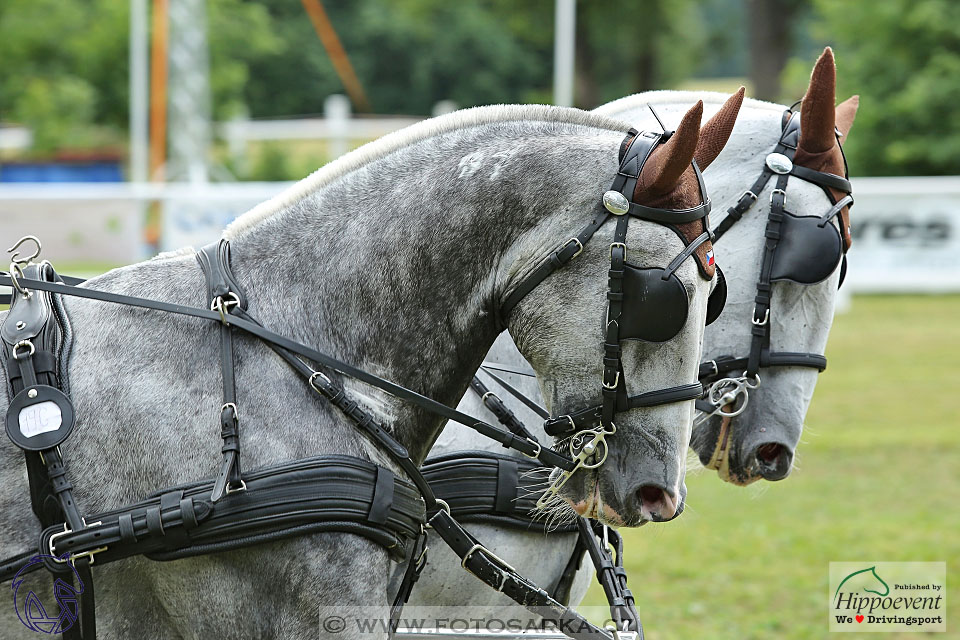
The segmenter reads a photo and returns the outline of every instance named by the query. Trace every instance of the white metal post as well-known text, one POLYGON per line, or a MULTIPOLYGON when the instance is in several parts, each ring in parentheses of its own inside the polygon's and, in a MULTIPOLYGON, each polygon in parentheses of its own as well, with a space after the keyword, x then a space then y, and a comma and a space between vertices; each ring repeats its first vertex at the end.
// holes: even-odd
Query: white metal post
POLYGON ((554 103, 559 106, 572 106, 574 97, 575 28, 576 24, 576 0, 556 0, 555 9, 554 83, 554 103))
POLYGON ((149 77, 148 64, 148 37, 147 0, 131 0, 130 7, 129 80, 130 85, 129 116, 129 144, 130 180, 137 183, 146 182, 148 175, 148 88, 149 77))

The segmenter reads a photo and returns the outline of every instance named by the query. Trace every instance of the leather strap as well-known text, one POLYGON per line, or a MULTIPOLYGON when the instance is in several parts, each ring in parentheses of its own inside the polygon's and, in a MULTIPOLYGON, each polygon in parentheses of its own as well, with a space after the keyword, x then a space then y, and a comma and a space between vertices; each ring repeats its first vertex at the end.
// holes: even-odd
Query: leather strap
MULTIPOLYGON (((225 315, 223 320, 217 312, 181 304, 159 301, 61 284, 20 279, 24 285, 46 291, 106 302, 156 310, 216 322, 224 322, 264 341, 338 372, 376 387, 422 409, 474 429, 483 435, 522 453, 540 460, 543 464, 569 470, 574 466, 569 458, 556 452, 543 448, 540 444, 501 430, 480 420, 450 408, 425 396, 348 364, 312 348, 275 333, 242 317, 237 313, 225 315)), ((0 271, 0 284, 10 285, 10 277, 0 271)))
MULTIPOLYGON (((244 487, 240 465, 239 412, 237 402, 233 340, 234 329, 223 322, 220 327, 222 388, 223 398, 220 415, 223 460, 211 494, 212 501, 216 502, 227 492, 240 490, 244 487)), ((229 241, 221 239, 200 249, 196 255, 206 280, 208 303, 221 314, 228 314, 236 310, 246 310, 246 298, 233 276, 229 261, 230 257, 229 241)))

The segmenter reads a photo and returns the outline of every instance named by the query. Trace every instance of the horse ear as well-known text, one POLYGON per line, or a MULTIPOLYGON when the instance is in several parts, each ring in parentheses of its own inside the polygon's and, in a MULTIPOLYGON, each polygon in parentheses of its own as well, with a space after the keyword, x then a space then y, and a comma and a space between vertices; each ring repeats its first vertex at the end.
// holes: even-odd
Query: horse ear
POLYGON ((854 95, 836 107, 835 111, 836 117, 836 126, 841 133, 841 137, 845 139, 851 128, 857 112, 859 104, 859 95, 854 95))
POLYGON ((741 86, 739 90, 728 98, 717 113, 704 124, 700 131, 699 138, 694 157, 700 169, 704 170, 715 160, 726 144, 731 134, 745 94, 745 87, 741 86))
POLYGON ((685 170, 689 168, 698 144, 703 107, 702 101, 698 101, 684 116, 677 128, 670 138, 655 151, 645 163, 638 180, 635 193, 645 192, 653 196, 665 195, 673 191, 685 170))
POLYGON ((830 47, 826 47, 813 68, 808 89, 802 101, 801 110, 801 126, 798 146, 811 154, 821 153, 832 149, 836 143, 835 124, 835 96, 836 74, 834 56, 830 47))

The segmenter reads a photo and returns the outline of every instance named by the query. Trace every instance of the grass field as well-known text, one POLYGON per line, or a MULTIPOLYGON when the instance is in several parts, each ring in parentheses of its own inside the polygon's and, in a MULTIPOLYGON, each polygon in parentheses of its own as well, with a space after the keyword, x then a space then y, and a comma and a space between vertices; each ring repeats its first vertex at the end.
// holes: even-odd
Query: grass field
MULTIPOLYGON (((940 297, 855 297, 851 311, 836 318, 827 350, 830 366, 819 380, 798 453, 798 468, 784 481, 741 488, 720 482, 715 473, 702 471, 687 477, 689 508, 677 522, 625 532, 630 583, 650 640, 683 639, 795 639, 828 638, 828 562, 833 561, 947 561, 948 578, 948 633, 933 637, 960 638, 960 611, 955 590, 960 581, 960 391, 957 367, 960 351, 960 296, 940 297)), ((603 604, 602 591, 594 585, 585 604, 603 604)), ((879 637, 920 638, 927 634, 886 634, 879 637)), ((852 634, 856 637, 875 638, 876 634, 852 634)))

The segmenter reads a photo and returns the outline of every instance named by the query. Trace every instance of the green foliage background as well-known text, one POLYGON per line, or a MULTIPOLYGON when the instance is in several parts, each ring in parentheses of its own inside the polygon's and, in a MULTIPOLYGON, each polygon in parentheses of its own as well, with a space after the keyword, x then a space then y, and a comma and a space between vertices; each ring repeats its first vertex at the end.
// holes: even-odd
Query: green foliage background
MULTIPOLYGON (((788 104, 802 96, 812 63, 825 44, 833 45, 837 56, 840 100, 855 92, 861 95, 861 109, 847 149, 854 175, 960 174, 960 32, 960 4, 951 0, 878 0, 871 2, 796 0, 791 59, 784 74, 782 101, 788 104)), ((324 0, 324 4, 377 113, 427 115, 438 100, 451 99, 461 107, 502 102, 549 102, 552 88, 554 0, 324 0)), ((27 124, 35 133, 34 155, 45 156, 61 149, 124 148, 128 103, 128 46, 129 0, 2 0, 0 10, 0 121, 27 124)), ((643 89, 707 86, 734 89, 745 77, 751 33, 747 0, 580 0, 578 7, 577 104, 585 109, 643 89)), ((300 2, 296 0, 207 0, 214 118, 222 120, 238 115, 268 118, 320 113, 327 94, 344 91, 300 2)))

